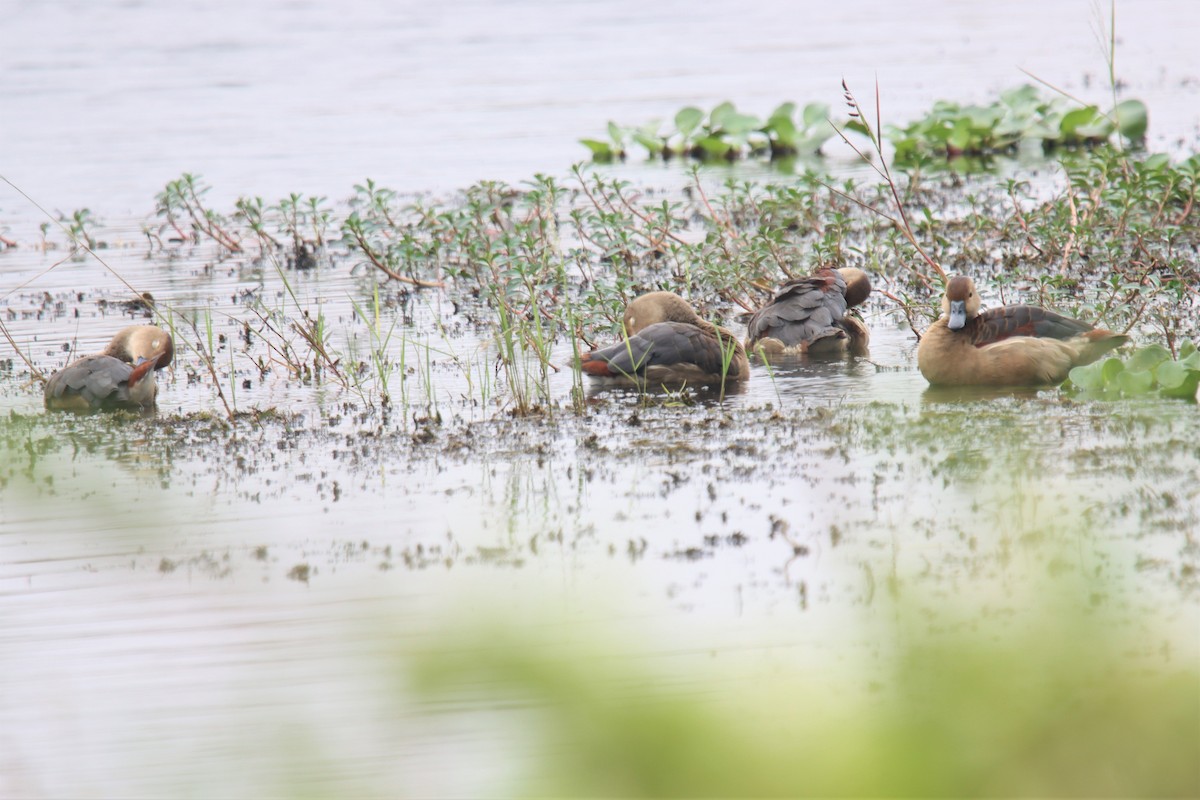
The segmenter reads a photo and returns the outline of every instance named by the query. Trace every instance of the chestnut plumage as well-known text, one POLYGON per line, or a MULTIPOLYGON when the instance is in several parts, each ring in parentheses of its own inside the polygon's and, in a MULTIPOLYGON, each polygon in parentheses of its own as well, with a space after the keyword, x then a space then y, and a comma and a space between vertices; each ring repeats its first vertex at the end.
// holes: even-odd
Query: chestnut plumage
POLYGON ((637 298, 628 305, 623 320, 626 337, 622 341, 584 354, 580 359, 580 370, 591 376, 624 385, 678 387, 686 385, 718 386, 748 380, 749 364, 742 346, 730 331, 703 320, 685 300, 671 292, 654 292, 637 298))
POLYGON ((1012 305, 981 311, 981 301, 972 279, 956 275, 949 282, 942 302, 943 316, 926 330, 918 348, 918 366, 925 378, 933 385, 1037 386, 1063 382, 1073 367, 1094 362, 1105 354, 1129 341, 1128 337, 1034 306, 1012 305))

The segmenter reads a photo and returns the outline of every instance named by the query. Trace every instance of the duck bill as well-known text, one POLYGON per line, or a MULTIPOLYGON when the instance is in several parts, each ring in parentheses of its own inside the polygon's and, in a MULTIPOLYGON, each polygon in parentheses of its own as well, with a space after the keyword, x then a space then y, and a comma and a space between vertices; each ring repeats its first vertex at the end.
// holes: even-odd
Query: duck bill
POLYGON ((963 328, 966 323, 966 314, 965 301, 950 301, 948 327, 952 330, 958 330, 963 328))

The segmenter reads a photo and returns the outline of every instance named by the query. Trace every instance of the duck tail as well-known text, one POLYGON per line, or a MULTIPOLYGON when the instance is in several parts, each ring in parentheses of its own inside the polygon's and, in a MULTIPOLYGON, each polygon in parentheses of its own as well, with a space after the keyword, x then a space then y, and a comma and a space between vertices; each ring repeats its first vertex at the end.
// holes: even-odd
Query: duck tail
POLYGON ((581 355, 579 363, 581 370, 592 376, 610 377, 614 376, 607 361, 596 357, 594 351, 581 355))
POLYGON ((1082 350, 1083 360, 1075 363, 1084 364, 1094 362, 1108 352, 1122 346, 1130 341, 1130 337, 1124 334, 1120 334, 1104 329, 1094 329, 1083 334, 1084 344, 1082 350))

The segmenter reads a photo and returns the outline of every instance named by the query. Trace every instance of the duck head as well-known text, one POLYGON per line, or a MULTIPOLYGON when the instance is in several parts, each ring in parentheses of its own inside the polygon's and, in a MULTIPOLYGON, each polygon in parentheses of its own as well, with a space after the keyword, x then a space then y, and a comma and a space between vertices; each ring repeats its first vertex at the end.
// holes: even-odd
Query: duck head
POLYGON ((967 321, 978 315, 980 308, 980 299, 971 278, 964 276, 955 276, 949 280, 942 302, 943 313, 948 317, 947 327, 952 330, 960 330, 966 325, 967 321))
POLYGON ((662 322, 678 322, 704 326, 703 321, 687 301, 672 292, 658 291, 639 296, 628 305, 623 318, 626 335, 632 336, 650 325, 662 322))
POLYGON ((861 304, 869 297, 872 288, 869 277, 863 270, 852 267, 843 267, 838 270, 841 274, 846 284, 845 296, 847 307, 851 308, 861 304))
POLYGON ((173 361, 173 342, 170 335, 158 326, 129 326, 116 334, 102 354, 136 365, 144 361, 155 360, 155 370, 163 369, 173 361))

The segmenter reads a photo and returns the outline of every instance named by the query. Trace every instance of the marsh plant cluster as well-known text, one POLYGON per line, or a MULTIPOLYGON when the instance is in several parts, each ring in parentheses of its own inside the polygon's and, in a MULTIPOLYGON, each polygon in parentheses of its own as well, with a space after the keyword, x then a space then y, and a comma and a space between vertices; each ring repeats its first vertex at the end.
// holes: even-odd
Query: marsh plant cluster
MULTIPOLYGON (((370 407, 419 412, 426 419, 440 419, 436 372, 451 371, 465 387, 458 400, 474 407, 523 414, 557 412, 564 404, 550 383, 560 373, 572 376, 566 407, 581 414, 586 410, 583 380, 575 367, 581 350, 619 337, 623 309, 635 296, 657 290, 678 291, 707 319, 720 323, 760 307, 783 281, 826 267, 858 267, 869 274, 876 289, 867 310, 873 319, 907 326, 916 338, 935 317, 942 274, 954 272, 972 276, 1000 303, 1029 302, 1162 346, 1173 358, 1196 335, 1199 157, 1172 159, 1101 147, 1019 178, 963 177, 914 167, 877 173, 885 179, 835 178, 813 172, 771 181, 723 180, 695 167, 682 190, 655 190, 613 176, 602 167, 577 165, 564 180, 540 174, 517 186, 484 180, 447 199, 402 195, 368 178, 341 204, 296 192, 274 203, 243 196, 228 209, 214 208, 203 178, 188 173, 166 184, 143 228, 149 258, 202 258, 249 275, 235 311, 215 316, 213 308, 185 308, 168 297, 147 298, 109 266, 133 299, 171 329, 181 355, 195 355, 188 378, 208 382, 229 418, 238 412, 239 376, 281 374, 289 380, 340 387, 370 407), (298 287, 297 275, 343 270, 353 273, 352 319, 334 324, 324 312, 329 298, 298 287), (417 325, 414 304, 435 297, 443 311, 417 325), (466 334, 487 347, 456 346, 466 334)), ((79 256, 100 259, 105 243, 99 221, 86 208, 64 219, 61 228, 79 256)), ((758 123, 729 106, 676 119, 690 136, 713 126, 751 130, 758 123)), ((882 155, 882 146, 847 89, 852 115, 882 155)), ((772 117, 781 132, 797 109, 785 104, 772 117)), ((1008 107, 1035 101, 1021 91, 1000 101, 1008 107)), ((804 126, 819 126, 817 108, 800 111, 804 126)))

